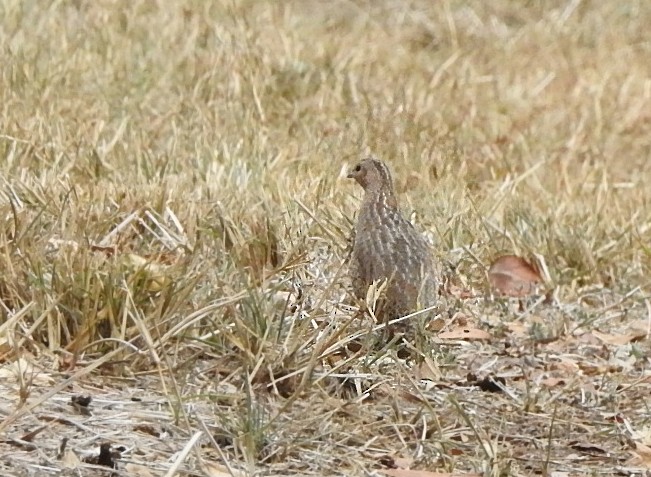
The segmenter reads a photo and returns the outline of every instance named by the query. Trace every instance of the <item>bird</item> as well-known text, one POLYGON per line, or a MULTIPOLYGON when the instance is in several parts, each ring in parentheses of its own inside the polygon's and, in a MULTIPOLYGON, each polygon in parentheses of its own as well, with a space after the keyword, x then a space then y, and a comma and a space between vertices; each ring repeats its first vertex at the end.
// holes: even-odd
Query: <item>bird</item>
POLYGON ((359 299, 365 299, 371 285, 380 281, 385 281, 384 295, 376 302, 375 315, 379 322, 386 322, 413 312, 422 307, 436 304, 437 285, 433 258, 427 242, 410 221, 403 217, 399 209, 391 173, 388 167, 383 161, 371 156, 363 159, 348 171, 347 177, 356 181, 366 191, 354 225, 349 270, 354 295, 359 299))

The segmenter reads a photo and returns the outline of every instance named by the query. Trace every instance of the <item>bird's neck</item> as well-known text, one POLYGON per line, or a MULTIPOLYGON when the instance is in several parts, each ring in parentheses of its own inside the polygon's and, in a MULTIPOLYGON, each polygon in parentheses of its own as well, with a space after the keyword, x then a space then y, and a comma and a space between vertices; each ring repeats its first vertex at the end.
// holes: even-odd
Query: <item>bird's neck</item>
POLYGON ((380 207, 384 207, 392 209, 397 209, 397 200, 395 196, 394 192, 392 188, 383 187, 381 188, 367 190, 366 195, 364 201, 366 205, 380 207))

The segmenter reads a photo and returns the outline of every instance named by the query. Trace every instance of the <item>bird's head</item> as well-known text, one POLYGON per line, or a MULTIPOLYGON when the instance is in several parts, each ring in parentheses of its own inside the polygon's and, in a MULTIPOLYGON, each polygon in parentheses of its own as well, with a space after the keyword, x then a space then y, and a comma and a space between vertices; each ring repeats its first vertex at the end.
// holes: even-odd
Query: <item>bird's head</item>
POLYGON ((381 191, 389 193, 393 193, 393 186, 391 174, 386 164, 379 160, 374 158, 366 158, 355 165, 349 172, 347 176, 349 178, 355 179, 357 183, 361 185, 366 192, 381 191))

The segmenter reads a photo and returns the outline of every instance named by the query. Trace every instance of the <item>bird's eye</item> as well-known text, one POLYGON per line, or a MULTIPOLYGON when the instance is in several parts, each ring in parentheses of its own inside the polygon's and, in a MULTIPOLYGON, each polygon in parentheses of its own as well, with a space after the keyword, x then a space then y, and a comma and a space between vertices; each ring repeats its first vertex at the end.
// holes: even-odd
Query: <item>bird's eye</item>
POLYGON ((361 170, 361 165, 358 164, 354 169, 354 172, 360 172, 361 170))

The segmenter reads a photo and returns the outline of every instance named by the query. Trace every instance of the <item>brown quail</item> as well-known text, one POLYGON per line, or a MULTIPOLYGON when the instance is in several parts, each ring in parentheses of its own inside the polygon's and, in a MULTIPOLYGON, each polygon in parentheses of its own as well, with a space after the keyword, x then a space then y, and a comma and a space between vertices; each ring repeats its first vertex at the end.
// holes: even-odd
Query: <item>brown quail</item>
POLYGON ((410 222, 400 214, 389 169, 382 161, 372 158, 366 158, 359 163, 348 173, 348 178, 353 178, 364 188, 365 194, 354 230, 354 240, 350 268, 354 294, 361 299, 365 298, 369 287, 373 282, 387 280, 384 296, 376 305, 376 317, 383 322, 411 313, 422 307, 434 305, 436 301, 436 280, 432 257, 427 243, 410 222))

